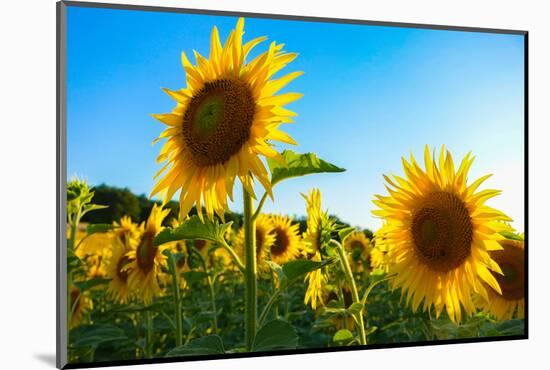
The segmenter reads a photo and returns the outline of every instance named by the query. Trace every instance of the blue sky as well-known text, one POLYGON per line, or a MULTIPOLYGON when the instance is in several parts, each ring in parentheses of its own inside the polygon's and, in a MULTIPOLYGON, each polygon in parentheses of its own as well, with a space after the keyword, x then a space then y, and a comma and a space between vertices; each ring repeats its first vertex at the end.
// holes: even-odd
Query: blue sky
MULTIPOLYGON (((298 113, 296 124, 283 126, 300 145, 291 149, 300 152, 315 152, 322 158, 347 169, 346 173, 314 175, 281 183, 275 189, 276 202, 267 201, 265 211, 304 215, 305 207, 299 193, 318 186, 322 191, 324 207, 354 225, 376 229, 381 223, 371 215, 373 194, 385 193, 382 174, 402 174, 400 157, 411 152, 420 157, 425 144, 448 147, 457 161, 470 150, 476 157, 469 181, 488 173, 494 174, 486 186, 503 190, 504 194, 488 203, 510 214, 518 231, 524 228, 524 155, 523 36, 359 25, 351 25, 248 18, 245 22, 245 41, 265 34, 272 40, 285 43, 285 50, 299 53, 299 57, 282 72, 300 70, 306 72, 282 91, 300 91, 305 97, 289 106, 298 113)), ((159 168, 155 161, 161 146, 151 144, 164 127, 148 114, 170 112, 174 103, 159 88, 184 88, 185 75, 180 63, 180 51, 191 53, 194 48, 207 57, 211 28, 217 25, 223 41, 235 24, 237 18, 227 17, 68 7, 68 66, 67 89, 68 111, 68 174, 83 177, 93 184, 105 183, 148 195, 153 186, 153 176, 159 168)), ((236 202, 231 209, 241 211, 240 192, 236 191, 236 202)), ((257 48, 260 53, 267 47, 266 43, 257 48)))

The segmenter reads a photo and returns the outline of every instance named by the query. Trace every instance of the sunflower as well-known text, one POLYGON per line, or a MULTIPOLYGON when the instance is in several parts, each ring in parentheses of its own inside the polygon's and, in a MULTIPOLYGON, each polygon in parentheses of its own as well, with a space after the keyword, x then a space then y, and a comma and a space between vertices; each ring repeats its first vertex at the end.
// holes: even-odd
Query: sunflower
POLYGON ((291 117, 297 115, 283 106, 300 98, 301 94, 288 92, 278 95, 273 95, 291 81, 303 73, 293 72, 273 80, 273 76, 295 58, 297 54, 283 52, 283 44, 271 43, 268 49, 248 63, 246 59, 249 52, 267 37, 260 37, 243 44, 244 19, 240 18, 222 48, 216 26, 212 30, 209 60, 194 51, 197 66, 192 65, 186 55, 182 52, 182 63, 186 72, 187 88, 175 91, 163 90, 178 103, 172 113, 152 115, 168 127, 157 139, 167 138, 158 158, 158 162, 166 162, 155 177, 164 176, 156 183, 151 195, 162 194, 165 203, 170 200, 177 190, 181 190, 179 197, 181 215, 186 215, 195 203, 199 217, 203 217, 201 207, 204 202, 207 215, 212 220, 214 212, 223 219, 224 213, 228 209, 227 198, 232 199, 234 181, 238 176, 247 191, 254 196, 252 185, 254 176, 271 196, 270 176, 259 156, 281 160, 280 154, 272 148, 272 141, 296 144, 290 136, 278 128, 283 123, 292 122, 291 117))
POLYGON ((113 222, 113 231, 116 236, 123 244, 129 248, 131 244, 136 243, 143 231, 144 227, 143 223, 139 225, 133 222, 129 216, 124 216, 117 222, 113 222))
POLYGON ((401 287, 414 312, 423 300, 423 310, 429 310, 433 305, 437 318, 444 308, 452 321, 459 322, 462 316, 461 306, 469 316, 475 312, 472 296, 473 291, 486 299, 488 294, 483 282, 500 293, 500 286, 491 271, 502 275, 501 269, 488 252, 502 249, 498 241, 504 238, 498 233, 509 228, 503 221, 512 221, 505 214, 484 204, 487 200, 501 193, 497 190, 476 191, 490 175, 484 176, 467 186, 467 175, 473 161, 470 153, 464 158, 456 172, 451 154, 442 147, 438 163, 431 156, 427 145, 424 154, 425 170, 421 169, 412 155, 409 162, 403 158, 402 162, 407 179, 394 175, 394 180, 384 175, 389 196, 376 195, 374 202, 380 209, 372 212, 387 222, 382 231, 390 248, 389 257, 392 263, 389 273, 395 273, 393 288, 401 287))
POLYGON ((79 288, 72 286, 70 293, 70 306, 71 312, 69 324, 69 328, 71 329, 79 325, 83 319, 86 314, 93 308, 93 303, 89 295, 89 292, 82 292, 79 288))
POLYGON ((371 263, 370 258, 370 253, 372 249, 370 241, 363 232, 355 231, 349 235, 346 239, 344 244, 344 248, 349 252, 349 260, 355 271, 360 272, 364 271, 365 269, 369 267, 371 263))
POLYGON ((280 265, 291 260, 295 259, 300 255, 301 251, 300 245, 299 226, 298 224, 292 224, 292 220, 288 217, 280 215, 270 216, 271 227, 272 233, 274 237, 274 241, 269 248, 269 253, 272 261, 280 265))
MULTIPOLYGON (((258 270, 263 271, 267 270, 270 267, 264 262, 268 257, 269 252, 276 241, 276 237, 273 231, 273 224, 269 216, 261 214, 256 219, 255 223, 256 225, 255 233, 256 239, 256 257, 258 270)), ((244 257, 244 228, 241 228, 235 238, 235 251, 244 262, 245 255, 244 257)))
POLYGON ((112 239, 113 235, 110 233, 94 233, 89 235, 84 231, 77 231, 75 240, 75 244, 77 247, 74 254, 83 260, 90 256, 104 256, 105 254, 109 254, 110 247, 112 243, 112 239))
MULTIPOLYGON (((322 261, 322 244, 324 233, 323 227, 330 226, 330 221, 328 217, 328 213, 321 210, 321 194, 319 189, 313 188, 308 195, 303 195, 306 201, 307 221, 307 229, 303 236, 304 249, 303 250, 306 258, 315 261, 322 261)), ((324 304, 323 291, 323 286, 328 280, 322 269, 318 269, 306 274, 305 279, 308 285, 304 299, 306 306, 309 302, 313 310, 317 308, 317 303, 324 304)))
POLYGON ((157 247, 152 244, 155 237, 163 228, 161 225, 164 219, 169 213, 170 209, 163 209, 156 204, 154 204, 142 234, 140 240, 126 255, 131 262, 126 265, 123 270, 128 272, 128 283, 132 291, 139 291, 145 304, 149 304, 153 297, 160 295, 161 291, 158 280, 158 276, 162 266, 166 266, 166 256, 161 252, 169 246, 163 245, 157 247))
POLYGON ((111 257, 111 246, 113 242, 113 235, 110 233, 96 233, 88 235, 85 231, 77 230, 75 241, 76 248, 75 255, 82 261, 84 261, 84 269, 88 278, 100 278, 106 276, 106 261, 111 257))
POLYGON ((130 250, 130 246, 135 244, 128 245, 124 244, 121 240, 117 239, 115 243, 113 243, 112 250, 112 255, 107 265, 107 276, 111 279, 108 286, 107 291, 111 298, 116 302, 125 303, 130 299, 133 293, 128 285, 128 278, 130 270, 126 269, 127 265, 133 262, 127 255, 130 250))
POLYGON ((490 287, 487 287, 488 295, 489 300, 485 301, 480 299, 480 306, 483 310, 492 314, 499 320, 508 320, 513 318, 511 317, 524 318, 525 273, 524 268, 524 242, 520 240, 513 240, 507 239, 500 242, 504 250, 490 251, 491 257, 497 262, 504 274, 504 275, 493 274, 501 287, 502 294, 500 294, 490 287))
MULTIPOLYGON (((330 287, 326 286, 327 288, 324 294, 325 303, 326 301, 330 306, 330 302, 333 301, 338 302, 338 306, 346 309, 350 307, 353 303, 352 293, 350 289, 346 287, 339 288, 335 287, 330 287), (341 294, 336 293, 338 289, 341 294)), ((352 316, 348 313, 344 311, 344 313, 335 315, 330 320, 337 330, 344 329, 350 329, 354 327, 354 320, 352 316)))

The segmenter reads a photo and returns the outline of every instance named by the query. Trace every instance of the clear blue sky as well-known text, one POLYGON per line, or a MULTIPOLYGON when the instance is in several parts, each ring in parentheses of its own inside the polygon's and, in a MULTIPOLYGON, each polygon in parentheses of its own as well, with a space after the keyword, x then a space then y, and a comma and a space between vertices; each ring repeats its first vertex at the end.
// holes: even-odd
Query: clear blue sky
MULTIPOLYGON (((381 223, 371 215, 373 194, 384 192, 382 173, 402 173, 400 157, 411 152, 421 157, 425 144, 448 147, 458 160, 471 149, 476 156, 470 181, 486 173, 495 173, 486 185, 503 190, 503 195, 489 204, 506 212, 515 220, 514 226, 522 231, 524 219, 523 156, 524 149, 523 36, 511 35, 259 19, 245 20, 245 40, 264 35, 278 42, 285 42, 285 50, 299 52, 299 57, 282 72, 301 70, 306 73, 290 84, 287 90, 301 92, 305 97, 289 106, 299 114, 294 125, 282 126, 300 143, 294 150, 300 152, 314 151, 322 158, 347 169, 346 173, 314 175, 281 183, 275 189, 276 203, 267 202, 265 210, 297 215, 306 213, 299 193, 315 186, 321 188, 325 207, 353 225, 375 228, 381 223)), ((151 144, 164 127, 148 114, 170 112, 174 102, 159 89, 165 87, 176 89, 184 87, 185 75, 180 63, 181 50, 191 53, 194 48, 207 57, 211 28, 217 25, 223 42, 237 19, 227 17, 68 7, 68 174, 82 176, 94 185, 102 183, 131 189, 134 193, 149 193, 153 185, 153 176, 160 167, 154 162, 162 144, 151 144)), ((231 208, 241 210, 240 201, 231 208)), ((266 50, 267 43, 257 50, 266 50)))

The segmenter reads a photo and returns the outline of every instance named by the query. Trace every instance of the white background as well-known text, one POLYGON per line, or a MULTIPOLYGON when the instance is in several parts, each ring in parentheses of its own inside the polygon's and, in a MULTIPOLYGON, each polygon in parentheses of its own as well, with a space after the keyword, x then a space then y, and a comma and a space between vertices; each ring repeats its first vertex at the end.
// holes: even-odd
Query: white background
MULTIPOLYGON (((0 25, 0 93, 0 174, 0 275, 0 367, 4 369, 28 369, 53 368, 55 361, 55 138, 55 1, 50 0, 3 1, 0 25)), ((530 304, 530 340, 522 341, 454 345, 309 355, 304 355, 144 366, 139 368, 177 369, 247 369, 306 368, 325 369, 350 367, 368 369, 380 368, 391 369, 399 367, 430 369, 500 369, 539 368, 548 366, 548 357, 543 354, 550 342, 548 268, 550 249, 545 233, 550 229, 547 224, 549 169, 548 135, 550 96, 550 52, 550 23, 544 1, 471 0, 449 1, 409 0, 376 2, 341 0, 331 2, 288 0, 257 1, 251 0, 227 1, 127 0, 137 4, 345 18, 480 27, 521 29, 530 31, 529 81, 530 149, 529 223, 530 251, 529 272, 530 304)))

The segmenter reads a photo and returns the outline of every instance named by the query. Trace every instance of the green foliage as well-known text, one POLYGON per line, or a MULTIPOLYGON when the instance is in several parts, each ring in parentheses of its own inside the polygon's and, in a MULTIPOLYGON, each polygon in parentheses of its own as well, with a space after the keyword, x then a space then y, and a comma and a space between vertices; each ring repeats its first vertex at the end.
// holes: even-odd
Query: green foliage
POLYGON ((173 349, 168 352, 165 357, 191 356, 198 355, 211 355, 224 354, 225 352, 222 339, 217 335, 211 335, 198 338, 191 341, 187 344, 173 349))
POLYGON ((94 188, 95 193, 93 199, 94 203, 102 204, 108 206, 108 209, 99 210, 84 217, 83 221, 95 224, 109 224, 120 219, 124 215, 130 216, 135 221, 140 221, 140 206, 138 198, 127 188, 121 189, 122 188, 111 187, 103 184, 94 188))
POLYGON ((296 153, 290 150, 284 150, 281 154, 286 164, 281 163, 276 160, 268 158, 267 161, 269 167, 272 175, 271 180, 272 186, 286 179, 296 177, 304 176, 309 174, 322 173, 331 173, 344 172, 345 169, 338 167, 319 158, 313 153, 308 153, 302 154, 296 153))
POLYGON ((282 266, 282 271, 287 280, 291 281, 301 277, 308 273, 327 265, 333 262, 332 260, 318 261, 307 260, 303 259, 293 260, 286 263, 282 266))
POLYGON ((350 344, 354 341, 354 337, 352 332, 350 330, 346 329, 339 329, 334 335, 332 339, 335 344, 345 346, 350 344))
POLYGON ((81 326, 72 331, 71 334, 72 341, 71 345, 73 348, 88 347, 97 348, 98 346, 107 342, 123 340, 127 338, 123 330, 113 325, 104 324, 100 325, 93 325, 81 326))
POLYGON ((102 278, 96 277, 98 278, 93 278, 88 280, 79 282, 75 282, 74 285, 82 292, 89 290, 97 286, 104 285, 109 283, 110 279, 102 278))
POLYGON ((221 224, 216 221, 213 222, 205 218, 202 222, 198 216, 192 216, 175 229, 169 228, 164 229, 154 240, 154 245, 157 246, 169 242, 183 240, 193 240, 198 239, 207 240, 223 244, 224 242, 225 244, 224 235, 227 229, 231 227, 231 223, 221 224))
POLYGON ((298 338, 294 327, 287 322, 280 320, 274 320, 267 323, 259 329, 254 339, 252 350, 256 352, 277 350, 278 349, 296 349, 298 338))
POLYGON ((112 224, 89 224, 86 229, 86 231, 87 235, 91 235, 95 233, 102 233, 110 231, 112 228, 112 224))

